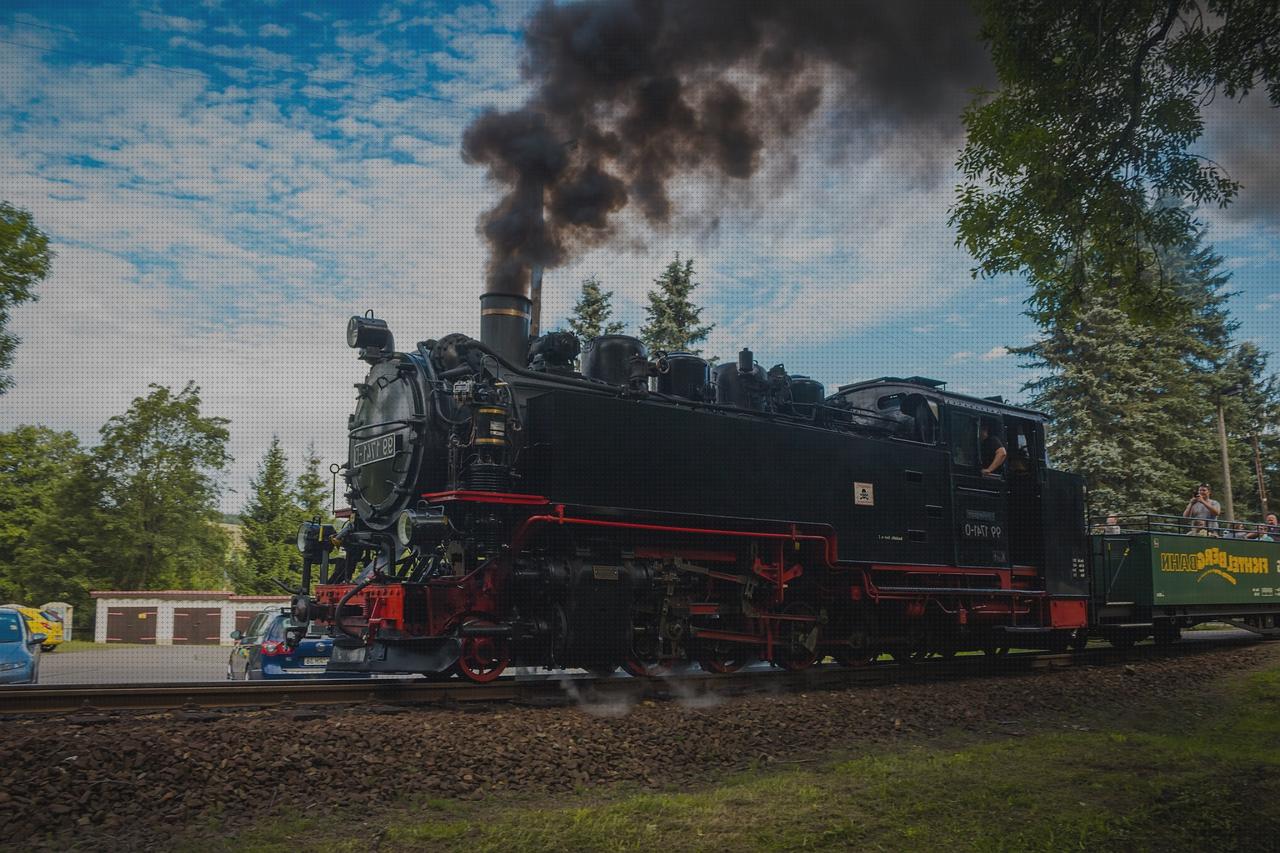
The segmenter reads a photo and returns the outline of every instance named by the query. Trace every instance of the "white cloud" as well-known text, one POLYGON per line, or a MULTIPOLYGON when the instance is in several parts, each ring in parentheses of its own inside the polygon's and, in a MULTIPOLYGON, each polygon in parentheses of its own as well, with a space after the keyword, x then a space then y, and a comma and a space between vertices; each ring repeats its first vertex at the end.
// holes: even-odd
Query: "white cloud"
POLYGON ((279 25, 274 23, 267 23, 260 26, 258 30, 259 37, 266 38, 279 37, 283 38, 288 37, 292 34, 293 30, 291 27, 279 25))
POLYGON ((164 31, 173 31, 191 33, 198 32, 204 28, 204 22, 179 16, 165 15, 143 10, 139 14, 139 20, 144 29, 164 31))
MULTIPOLYGON (((216 74, 113 67, 66 70, 0 52, 0 112, 30 112, 0 151, 0 185, 51 234, 60 253, 39 303, 17 309, 13 329, 23 337, 0 427, 37 420, 93 438, 97 427, 155 381, 179 386, 191 378, 203 387, 206 412, 231 417, 235 508, 272 434, 279 433, 295 460, 313 439, 328 463, 344 456, 343 416, 362 368, 342 342, 345 317, 369 308, 387 319, 400 342, 478 329, 477 302, 487 257, 475 224, 499 191, 458 156, 458 138, 475 109, 522 104, 531 85, 518 75, 519 43, 512 31, 531 7, 511 2, 496 11, 466 6, 431 23, 448 48, 437 57, 409 56, 348 27, 338 49, 306 61, 255 45, 227 47, 175 35, 174 46, 256 66, 238 87, 221 87, 216 74), (341 107, 313 113, 284 87, 255 90, 251 81, 265 70, 308 68, 300 87, 341 107), (431 65, 449 68, 453 78, 429 89, 440 99, 391 97, 377 87, 425 78, 431 65)), ((915 323, 916 335, 971 324, 959 313, 935 320, 947 300, 975 286, 945 224, 952 184, 901 186, 900 139, 840 163, 802 155, 793 180, 782 180, 790 153, 823 150, 832 129, 817 122, 776 156, 767 157, 759 180, 747 186, 699 173, 671 183, 680 217, 669 229, 654 231, 632 211, 620 219, 618 239, 547 275, 544 314, 550 327, 569 312, 581 276, 600 271, 622 319, 637 329, 651 279, 678 250, 696 258, 706 319, 718 325, 705 350, 722 358, 749 344, 768 363, 781 361, 830 383, 854 366, 834 356, 856 352, 860 334, 884 322, 915 323)), ((978 358, 963 350, 952 361, 978 358)))
POLYGON ((1003 346, 996 346, 981 355, 981 360, 989 361, 1006 357, 1010 354, 1007 348, 1003 346))

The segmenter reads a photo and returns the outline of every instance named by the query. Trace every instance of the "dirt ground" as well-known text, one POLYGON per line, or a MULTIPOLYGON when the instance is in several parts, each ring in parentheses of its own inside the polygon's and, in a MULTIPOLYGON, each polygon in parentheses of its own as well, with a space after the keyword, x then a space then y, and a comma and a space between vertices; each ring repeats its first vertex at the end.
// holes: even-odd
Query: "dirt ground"
POLYGON ((216 825, 220 834, 284 813, 368 814, 406 795, 471 801, 507 791, 564 792, 623 783, 661 789, 705 782, 725 773, 826 752, 932 737, 950 730, 1002 734, 1072 717, 1075 712, 1132 716, 1224 675, 1280 662, 1280 645, 1269 644, 1117 666, 1046 670, 1027 675, 832 691, 606 707, 540 709, 505 706, 460 709, 357 708, 320 712, 283 709, 186 720, 180 712, 79 726, 64 720, 10 721, 0 731, 0 837, 33 839, 35 845, 69 849, 164 849, 216 825))

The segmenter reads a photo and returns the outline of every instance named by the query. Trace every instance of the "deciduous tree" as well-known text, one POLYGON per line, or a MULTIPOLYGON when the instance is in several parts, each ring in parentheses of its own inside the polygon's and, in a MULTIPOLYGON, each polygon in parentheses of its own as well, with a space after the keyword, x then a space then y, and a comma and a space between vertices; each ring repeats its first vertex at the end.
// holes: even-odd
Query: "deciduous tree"
POLYGON ((102 442, 92 453, 95 479, 102 484, 99 507, 103 521, 102 535, 110 546, 103 556, 114 568, 112 575, 117 587, 143 589, 167 586, 224 585, 228 542, 218 523, 221 486, 217 476, 229 462, 227 419, 202 415, 199 387, 190 382, 179 392, 152 383, 149 394, 135 399, 126 414, 113 417, 101 428, 102 442))
POLYGON ((57 432, 46 427, 25 425, 0 434, 0 601, 15 601, 38 604, 49 600, 44 567, 30 561, 32 531, 49 521, 57 522, 68 508, 58 505, 65 483, 76 475, 87 458, 75 436, 68 432, 57 432))
POLYGON ((1105 279, 1116 290, 1115 305, 1132 316, 1160 315, 1170 304, 1168 297, 1175 282, 1158 263, 1157 250, 1178 245, 1195 232, 1194 208, 1181 204, 1152 204, 1156 198, 1178 199, 1196 205, 1228 204, 1241 188, 1215 163, 1192 150, 1203 130, 1202 105, 1216 95, 1235 99, 1264 84, 1273 103, 1280 103, 1280 5, 1266 0, 1136 0, 1120 3, 1090 0, 978 0, 978 8, 1001 88, 983 95, 964 114, 968 140, 958 162, 962 178, 951 220, 982 274, 1021 273, 1031 282, 1031 312, 1041 323, 1076 314, 1090 299, 1089 289, 1105 279))
POLYGON ((20 339, 6 331, 12 307, 36 299, 35 287, 48 273, 53 254, 48 247, 48 239, 34 224, 31 214, 16 208, 5 202, 0 202, 0 395, 12 385, 12 379, 7 372, 20 339))

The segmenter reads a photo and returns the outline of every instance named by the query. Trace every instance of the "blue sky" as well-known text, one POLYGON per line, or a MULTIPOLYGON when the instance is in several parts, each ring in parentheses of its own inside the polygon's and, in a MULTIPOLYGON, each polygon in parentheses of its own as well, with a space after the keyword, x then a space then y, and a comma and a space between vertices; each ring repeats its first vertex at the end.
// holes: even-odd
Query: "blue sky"
MULTIPOLYGON (((12 326, 24 339, 14 368, 17 386, 2 399, 0 429, 35 421, 93 438, 98 426, 153 383, 199 382, 210 412, 232 418, 232 465, 226 507, 237 508, 271 433, 278 433, 295 459, 313 441, 328 461, 343 457, 345 415, 361 368, 343 342, 345 319, 368 308, 387 318, 402 343, 477 328, 485 253, 474 224, 500 191, 458 156, 461 132, 480 109, 518 107, 530 92, 520 73, 522 24, 535 4, 209 2, 45 3, 10 0, 0 15, 0 197, 32 211, 59 253, 39 303, 17 309, 12 326)), ((622 237, 547 275, 544 311, 552 326, 569 311, 581 277, 595 272, 615 292, 620 317, 635 331, 650 281, 676 251, 696 258, 706 319, 718 324, 707 350, 724 358, 749 345, 761 360, 835 384, 886 374, 934 376, 970 393, 1011 396, 1029 377, 1003 349, 1028 343, 1034 330, 1020 311, 1026 287, 1016 279, 974 281, 945 221, 955 182, 949 168, 961 141, 958 117, 942 121, 929 139, 876 137, 838 163, 817 155, 835 134, 856 134, 838 118, 855 114, 831 104, 781 152, 767 152, 754 192, 766 187, 768 204, 735 204, 700 175, 683 176, 672 189, 679 213, 668 230, 623 222, 622 237), (800 154, 794 179, 781 182, 787 153, 800 154), (712 215, 721 219, 713 237, 704 226, 712 215), (940 181, 904 178, 934 170, 940 181)), ((1239 212, 1210 213, 1210 236, 1233 272, 1240 337, 1280 353, 1280 250, 1274 142, 1280 127, 1274 111, 1213 106, 1204 151, 1255 180, 1239 212)))

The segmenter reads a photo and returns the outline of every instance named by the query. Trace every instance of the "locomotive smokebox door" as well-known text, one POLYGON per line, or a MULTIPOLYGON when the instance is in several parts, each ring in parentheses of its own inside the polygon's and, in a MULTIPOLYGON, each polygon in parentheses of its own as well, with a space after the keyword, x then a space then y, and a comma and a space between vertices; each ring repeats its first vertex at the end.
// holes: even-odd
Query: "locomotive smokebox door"
POLYGON ((376 529, 386 529, 424 492, 443 488, 445 479, 442 461, 444 439, 427 414, 430 391, 426 383, 427 367, 423 358, 416 354, 407 354, 373 365, 365 381, 357 384, 357 405, 349 421, 349 452, 346 475, 349 486, 348 496, 364 521, 376 529))

